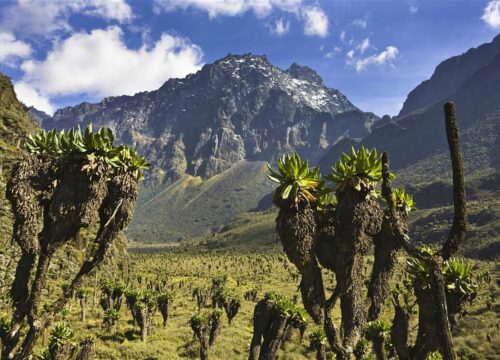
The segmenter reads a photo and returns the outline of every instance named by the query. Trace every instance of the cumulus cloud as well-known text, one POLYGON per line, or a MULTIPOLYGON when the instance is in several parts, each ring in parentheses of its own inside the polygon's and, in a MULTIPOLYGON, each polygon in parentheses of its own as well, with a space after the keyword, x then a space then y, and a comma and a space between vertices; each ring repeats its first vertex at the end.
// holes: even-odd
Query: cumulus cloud
POLYGON ((123 31, 117 26, 113 26, 103 30, 94 30, 90 33, 76 33, 54 47, 42 61, 28 60, 21 65, 24 75, 19 84, 26 103, 32 106, 31 99, 51 98, 57 96, 63 96, 84 94, 94 96, 131 95, 138 92, 156 89, 164 83, 167 79, 175 77, 182 77, 199 69, 201 65, 202 55, 201 49, 184 38, 162 33, 161 37, 155 44, 145 44, 138 49, 129 49, 123 41, 123 31))
POLYGON ((48 96, 44 95, 38 90, 34 88, 29 84, 25 82, 22 81, 14 83, 14 85, 16 94, 19 100, 29 106, 33 106, 37 109, 43 111, 49 115, 53 115, 55 108, 51 102, 48 96))
POLYGON ((494 29, 496 29, 500 28, 500 0, 493 0, 488 3, 484 10, 483 15, 481 18, 485 23, 494 29))
POLYGON ((9 66, 14 66, 19 59, 26 58, 30 56, 32 51, 31 46, 27 43, 17 40, 12 33, 4 32, 0 32, 0 63, 9 66))
POLYGON ((364 70, 368 67, 373 65, 378 66, 384 65, 389 63, 396 58, 399 52, 398 48, 394 46, 388 46, 385 50, 377 54, 372 55, 364 58, 360 57, 361 58, 355 58, 353 52, 349 58, 348 64, 353 65, 358 72, 360 72, 364 70))
POLYGON ((93 16, 115 21, 122 23, 129 22, 133 17, 132 10, 125 0, 47 0, 43 1, 35 0, 18 0, 3 10, 3 15, 0 21, 1 28, 11 32, 26 35, 46 35, 58 32, 68 32, 72 30, 69 20, 71 15, 78 12, 89 16, 93 16))
POLYGON ((409 8, 410 13, 414 14, 417 13, 419 8, 418 7, 416 4, 411 4, 409 8))
POLYGON ((283 35, 289 32, 290 27, 290 23, 282 18, 281 18, 277 20, 276 20, 273 27, 271 28, 271 32, 278 35, 283 35))
POLYGON ((305 7, 302 12, 303 17, 305 22, 304 27, 304 34, 309 36, 313 36, 326 37, 328 34, 328 29, 329 23, 328 18, 324 12, 321 8, 314 6, 309 7, 305 7))

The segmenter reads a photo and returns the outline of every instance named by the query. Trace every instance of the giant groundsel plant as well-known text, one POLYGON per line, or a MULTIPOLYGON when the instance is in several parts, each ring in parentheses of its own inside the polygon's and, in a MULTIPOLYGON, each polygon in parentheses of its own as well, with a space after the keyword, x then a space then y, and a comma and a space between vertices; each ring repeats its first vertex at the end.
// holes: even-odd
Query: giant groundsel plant
POLYGON ((2 331, 2 360, 12 359, 21 360, 29 356, 37 340, 79 288, 84 278, 102 262, 112 244, 131 220, 138 193, 138 182, 149 165, 131 146, 115 145, 112 130, 104 128, 94 133, 90 125, 83 133, 79 128, 66 131, 42 131, 30 137, 25 144, 29 154, 20 160, 15 166, 7 186, 7 197, 11 203, 14 217, 13 239, 21 251, 10 293, 13 304, 11 320, 5 323, 6 331, 2 331), (80 231, 97 226, 97 233, 93 239, 87 239, 87 255, 69 286, 65 287, 63 295, 52 303, 45 299, 42 291, 46 286, 49 267, 57 250, 77 237, 80 231))
MULTIPOLYGON (((452 257, 463 240, 466 227, 466 211, 464 175, 453 103, 446 103, 445 108, 445 122, 453 173, 454 217, 450 232, 441 249, 418 248, 410 240, 407 218, 415 204, 411 195, 402 189, 392 190, 391 183, 394 177, 389 168, 388 153, 379 154, 376 149, 369 150, 363 147, 341 154, 341 158, 333 167, 326 179, 333 182, 331 190, 337 197, 332 197, 319 177, 319 169, 312 168, 296 154, 282 157, 278 162, 278 171, 271 170, 270 179, 279 184, 274 199, 279 211, 276 221, 276 229, 286 255, 298 269, 302 277, 300 288, 304 307, 311 318, 323 328, 329 346, 339 360, 362 358, 367 339, 372 340, 374 352, 378 360, 388 359, 385 343, 389 336, 399 359, 424 360, 438 352, 447 360, 455 360, 450 327, 454 322, 454 315, 463 312, 465 302, 474 299, 476 286, 472 283, 471 266, 452 257), (406 266, 412 281, 407 281, 418 306, 418 333, 414 344, 410 344, 409 329, 413 305, 399 303, 399 291, 391 293, 395 312, 392 326, 379 319, 387 299, 391 297, 390 280, 397 261, 397 253, 403 250, 410 255, 406 266), (319 264, 335 273, 336 284, 330 296, 326 296, 319 264), (365 257, 374 246, 374 259, 368 284, 364 278, 365 257), (334 323, 330 312, 340 299, 341 332, 334 323), (368 300, 364 289, 368 285, 368 300)), ((267 328, 256 318, 264 317, 272 303, 270 298, 261 301, 255 308, 252 347, 259 348, 260 338, 267 328)), ((251 350, 250 358, 255 359, 258 352, 251 350)), ((275 359, 274 354, 259 359, 275 359)), ((318 346, 318 357, 325 350, 318 346)))

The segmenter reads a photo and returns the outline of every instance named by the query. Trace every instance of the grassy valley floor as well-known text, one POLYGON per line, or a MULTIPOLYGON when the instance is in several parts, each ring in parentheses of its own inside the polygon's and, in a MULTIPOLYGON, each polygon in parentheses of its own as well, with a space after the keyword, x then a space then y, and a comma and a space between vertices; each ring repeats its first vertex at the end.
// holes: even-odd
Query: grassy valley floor
MULTIPOLYGON (((85 322, 79 321, 80 308, 77 300, 72 301, 60 318, 68 323, 75 331, 78 340, 90 335, 97 338, 97 355, 99 359, 147 359, 151 360, 178 359, 194 359, 198 357, 198 344, 189 325, 189 318, 198 311, 192 292, 195 287, 209 288, 213 276, 224 274, 228 275, 227 287, 241 298, 242 307, 230 326, 224 313, 222 330, 210 353, 211 359, 247 359, 253 329, 252 319, 255 302, 243 300, 243 294, 253 288, 259 289, 257 299, 261 298, 265 292, 273 290, 291 297, 298 296, 300 305, 300 295, 297 290, 299 282, 294 268, 280 251, 278 246, 276 250, 266 253, 238 253, 226 251, 172 253, 164 252, 132 253, 124 265, 100 271, 96 280, 109 279, 119 281, 130 279, 126 288, 143 288, 149 283, 155 284, 162 280, 167 281, 167 288, 174 292, 173 310, 165 328, 161 326, 161 315, 157 312, 154 317, 154 331, 145 344, 141 341, 138 328, 133 326, 130 311, 123 304, 116 332, 108 332, 102 327, 103 311, 97 302, 92 306, 93 295, 90 296, 88 318, 85 322), (142 285, 137 284, 139 277, 142 285)), ((500 352, 500 332, 498 328, 500 321, 500 264, 484 261, 473 261, 477 274, 488 274, 488 282, 481 281, 479 296, 469 309, 467 316, 460 319, 454 335, 455 345, 461 359, 497 359, 500 352)), ((316 354, 308 350, 308 335, 317 327, 310 321, 302 344, 296 333, 279 353, 279 359, 315 359, 316 354)), ((394 284, 407 276, 402 272, 404 259, 400 257, 398 269, 394 277, 394 284)), ((328 292, 333 291, 334 277, 325 271, 324 281, 328 292)), ((387 303, 383 318, 390 320, 392 316, 392 305, 387 303)), ((338 305, 334 312, 335 323, 340 324, 338 305)), ((43 343, 39 344, 37 352, 47 345, 48 339, 47 334, 43 343)), ((414 315, 411 330, 414 337, 417 314, 414 315)), ((369 273, 372 260, 368 257, 365 272, 369 273)), ((93 278, 86 285, 91 288, 96 284, 93 278)), ((61 284, 58 280, 54 287, 59 291, 61 284)))

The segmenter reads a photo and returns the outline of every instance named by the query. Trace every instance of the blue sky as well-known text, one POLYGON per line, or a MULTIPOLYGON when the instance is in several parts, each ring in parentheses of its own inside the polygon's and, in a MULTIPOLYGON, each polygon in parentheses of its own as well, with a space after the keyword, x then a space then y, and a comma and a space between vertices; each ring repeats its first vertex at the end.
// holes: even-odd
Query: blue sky
POLYGON ((285 69, 295 62, 312 67, 321 75, 328 86, 342 90, 360 109, 378 114, 397 114, 408 92, 422 81, 430 77, 436 65, 447 58, 489 41, 500 32, 500 0, 364 0, 321 1, 313 0, 0 0, 0 70, 12 78, 21 101, 50 113, 58 108, 86 101, 95 102, 105 97, 156 89, 171 77, 182 77, 227 54, 250 53, 267 55, 272 63, 285 69))

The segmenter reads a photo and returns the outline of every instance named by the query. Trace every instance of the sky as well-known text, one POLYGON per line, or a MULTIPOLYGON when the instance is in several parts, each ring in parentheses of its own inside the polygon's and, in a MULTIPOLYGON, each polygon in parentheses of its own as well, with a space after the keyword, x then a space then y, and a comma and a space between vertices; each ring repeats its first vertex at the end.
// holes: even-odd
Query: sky
POLYGON ((432 75, 434 69, 441 61, 491 40, 500 32, 500 0, 209 0, 0 0, 0 71, 11 77, 20 100, 52 115, 57 109, 78 104, 84 101, 97 102, 108 96, 132 95, 138 92, 155 90, 171 77, 183 77, 228 54, 250 53, 267 56, 274 65, 286 69, 294 62, 311 67, 318 72, 328 86, 342 91, 360 109, 381 115, 398 113, 409 91, 432 75))

